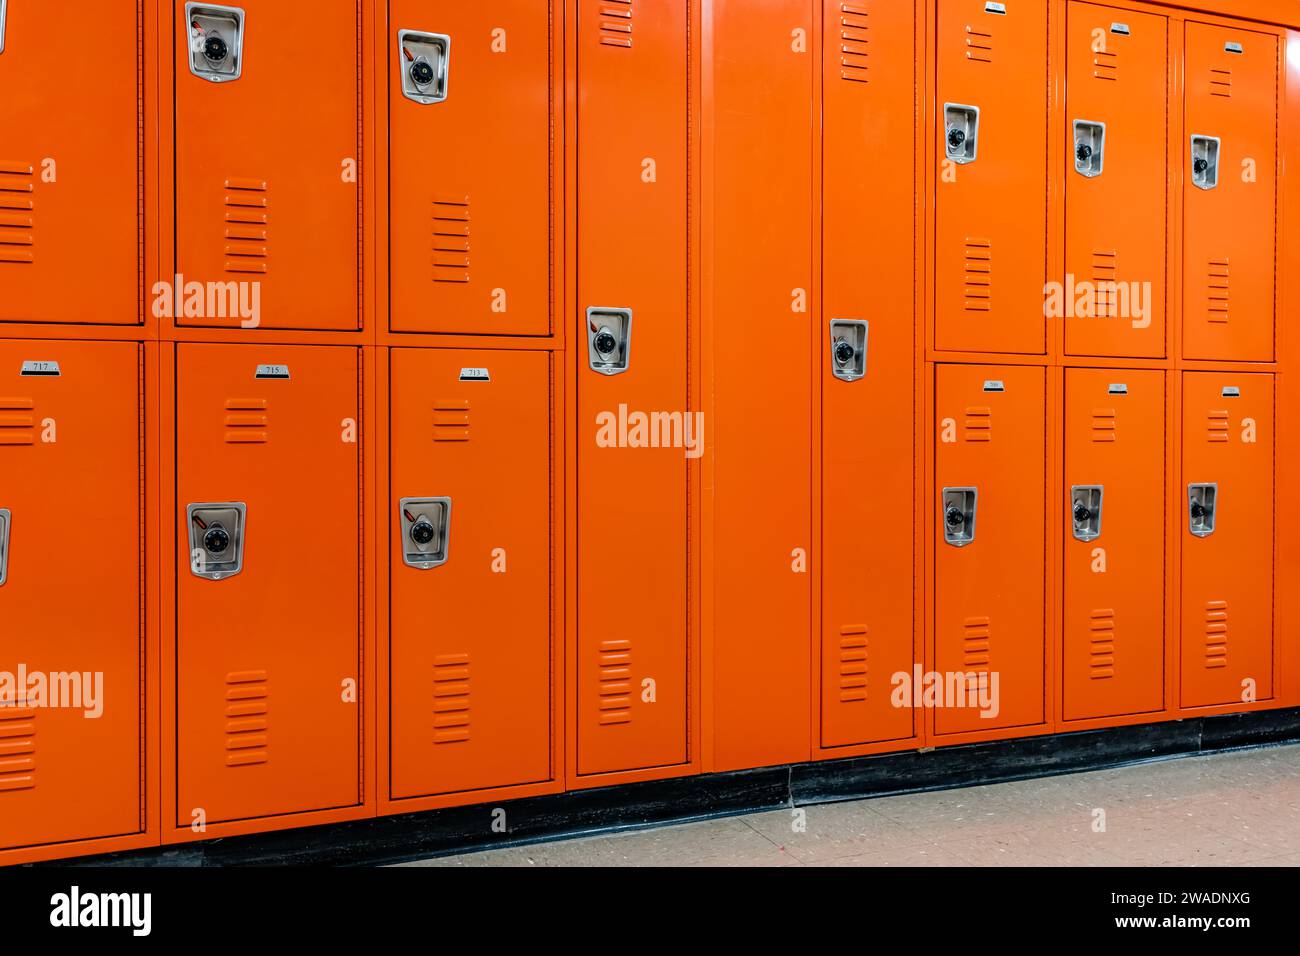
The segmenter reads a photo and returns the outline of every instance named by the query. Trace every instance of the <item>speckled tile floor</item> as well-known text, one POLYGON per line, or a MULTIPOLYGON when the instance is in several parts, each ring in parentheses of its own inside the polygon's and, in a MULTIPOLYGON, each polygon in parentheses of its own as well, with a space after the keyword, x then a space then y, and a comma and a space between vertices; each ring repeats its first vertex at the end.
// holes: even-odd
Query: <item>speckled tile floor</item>
POLYGON ((1179 759, 1110 770, 956 790, 819 805, 417 861, 403 866, 1147 866, 1215 865, 1228 866, 1300 866, 1300 745, 1179 759))

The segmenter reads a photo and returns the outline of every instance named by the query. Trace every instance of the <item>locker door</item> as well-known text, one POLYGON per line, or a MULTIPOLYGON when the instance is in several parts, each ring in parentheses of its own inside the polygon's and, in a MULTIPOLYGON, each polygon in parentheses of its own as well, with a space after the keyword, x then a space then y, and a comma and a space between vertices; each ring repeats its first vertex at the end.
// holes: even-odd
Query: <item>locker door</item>
POLYGON ((1181 702, 1186 708, 1264 700, 1273 697, 1274 411, 1273 377, 1265 374, 1184 373, 1183 472, 1182 597, 1181 702))
POLYGON ((714 751, 717 770, 778 764, 809 759, 811 572, 807 557, 811 545, 812 383, 809 308, 793 297, 812 293, 812 199, 813 57, 791 48, 791 31, 813 29, 815 11, 811 0, 779 0, 756 12, 747 0, 715 1, 711 12, 714 150, 713 311, 719 345, 714 361, 715 467, 714 751), (804 551, 803 568, 797 571, 795 548, 804 551))
POLYGON ((1269 361, 1274 357, 1275 248, 1278 87, 1278 50, 1276 37, 1211 25, 1188 23, 1186 29, 1186 112, 1184 266, 1184 357, 1195 359, 1269 361))
POLYGON ((136 345, 32 341, 0 344, 0 605, 0 825, 0 849, 134 833, 141 831, 143 588, 141 394, 140 348, 136 345), (96 547, 90 552, 79 538, 92 529, 96 547))
POLYGON ((95 46, 93 81, 71 63, 90 54, 69 30, 69 5, 39 0, 10 0, 6 10, 0 56, 0 129, 5 130, 0 151, 0 322, 88 323, 126 325, 140 324, 141 283, 139 206, 142 201, 140 115, 140 3, 135 0, 111 0, 94 8, 92 32, 95 46), (66 293, 70 288, 94 289, 91 299, 66 293))
POLYGON ((444 351, 397 349, 392 351, 391 624, 392 797, 398 798, 549 780, 551 743, 550 357, 545 353, 517 351, 444 351), (435 540, 421 547, 420 516, 434 524, 435 540))
POLYGON ((935 662, 945 690, 935 715, 936 733, 944 734, 1036 724, 1044 721, 1045 459, 1045 372, 1037 367, 942 365, 937 368, 938 447, 936 455, 935 662))
POLYGON ((915 137, 914 108, 914 3, 883 0, 851 4, 824 0, 826 29, 823 98, 823 291, 826 334, 821 335, 823 611, 821 666, 821 743, 830 747, 907 737, 913 730, 913 708, 893 706, 891 677, 911 671, 913 662, 914 376, 915 361, 914 254, 915 137), (866 354, 860 379, 836 366, 833 321, 865 322, 866 354))
POLYGON ((1164 679, 1165 373, 1158 371, 1070 369, 1066 371, 1064 609, 1064 716, 1069 720, 1151 712, 1162 708, 1164 679))
POLYGON ((1066 161, 1066 277, 1054 316, 1064 317, 1067 353, 1077 355, 1161 357, 1165 356, 1168 82, 1168 35, 1167 18, 1072 1, 1068 15, 1067 117, 1069 125, 1066 161))
POLYGON ((359 552, 359 351, 347 348, 207 345, 178 345, 177 372, 178 614, 178 825, 188 825, 199 810, 209 823, 352 805, 359 800, 359 552))
POLYGON ((581 774, 678 764, 687 760, 687 447, 666 447, 661 428, 650 431, 649 415, 678 415, 678 427, 668 420, 670 446, 674 427, 683 440, 688 411, 687 242, 688 11, 685 2, 641 9, 629 3, 585 0, 579 5, 578 151, 578 272, 580 315, 575 318, 579 368, 578 401, 578 766, 581 774))
POLYGON ((975 0, 946 0, 940 5, 938 27, 938 122, 940 131, 936 237, 936 347, 944 350, 1043 353, 1046 343, 1043 310, 1046 274, 1047 132, 1047 3, 1042 0, 1012 0, 998 4, 975 0))
POLYGON ((187 282, 237 284, 245 309, 233 308, 233 300, 205 302, 202 309, 177 310, 179 325, 286 329, 349 330, 359 328, 359 116, 358 3, 354 0, 319 0, 308 8, 272 0, 245 0, 239 26, 206 11, 221 8, 175 1, 176 268, 187 282), (212 61, 202 51, 207 42, 220 43, 221 60, 212 61), (187 24, 187 6, 198 6, 187 24))
POLYGON ((551 26, 554 4, 537 0, 499 0, 493 4, 391 0, 390 7, 390 187, 392 327, 395 331, 544 335, 550 332, 552 55, 551 26), (444 98, 422 97, 410 74, 438 57, 436 40, 430 47, 430 35, 448 38, 444 98))

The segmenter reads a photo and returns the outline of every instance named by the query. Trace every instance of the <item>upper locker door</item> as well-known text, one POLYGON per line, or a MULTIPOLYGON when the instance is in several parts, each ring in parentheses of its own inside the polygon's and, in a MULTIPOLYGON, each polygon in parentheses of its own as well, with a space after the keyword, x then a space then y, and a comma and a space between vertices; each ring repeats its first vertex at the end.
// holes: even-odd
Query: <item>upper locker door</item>
POLYGON ((177 616, 178 784, 177 825, 189 826, 200 811, 208 823, 354 805, 359 802, 360 563, 359 354, 355 348, 207 345, 179 345, 177 364, 177 616))
POLYGON ((359 3, 355 0, 319 0, 306 8, 277 0, 247 0, 241 8, 175 0, 176 266, 186 282, 240 283, 243 311, 212 306, 196 317, 177 307, 179 325, 289 329, 353 330, 359 327, 360 129, 359 3))
POLYGON ((937 122, 939 133, 935 265, 935 347, 942 350, 1039 354, 1045 352, 1044 292, 1047 256, 1047 49, 1048 5, 1047 0, 944 0, 939 9, 937 63, 937 122))
POLYGON ((687 761, 688 439, 698 441, 688 395, 688 3, 635 5, 629 0, 582 0, 578 15, 578 315, 573 317, 578 366, 578 767, 581 774, 678 764, 687 761), (667 421, 667 442, 659 427, 667 421))
POLYGON ((1183 353, 1186 359, 1272 361, 1274 343, 1278 90, 1278 42, 1274 36, 1190 22, 1186 28, 1186 100, 1183 353))
POLYGON ((43 697, 31 685, 0 687, 0 849, 134 833, 141 831, 143 598, 141 349, 132 343, 32 342, 0 344, 0 545, 0 670, 13 674, 69 676, 50 683, 43 697), (94 551, 84 547, 86 534, 94 534, 94 551))
POLYGON ((1274 378, 1268 374, 1185 373, 1183 379, 1183 456, 1181 704, 1185 707, 1247 703, 1273 697, 1274 508, 1274 378))
POLYGON ((1162 371, 1068 369, 1066 373, 1064 606, 1063 711, 1066 720, 1144 713, 1162 709, 1164 676, 1165 538, 1165 379, 1162 371))
POLYGON ((892 674, 910 672, 913 662, 914 492, 915 316, 915 3, 896 0, 824 0, 826 29, 823 92, 823 300, 825 324, 821 333, 822 449, 822 559, 821 743, 827 747, 903 738, 913 732, 913 709, 891 705, 892 674))
POLYGON ((706 119, 714 141, 713 281, 708 295, 719 345, 713 364, 714 431, 714 637, 713 693, 715 770, 771 765, 809 759, 811 571, 807 566, 811 535, 812 396, 810 316, 813 275, 813 155, 812 151, 814 59, 811 34, 817 15, 812 0, 778 0, 755 10, 751 0, 720 0, 714 3, 708 20, 713 39, 708 51, 713 93, 706 119))
POLYGON ((945 734, 1038 724, 1044 720, 1045 666, 1045 371, 1032 367, 938 365, 937 371, 936 527, 934 589, 935 665, 946 690, 935 715, 935 733, 945 734))
POLYGON ((1072 1, 1068 9, 1066 204, 1066 276, 1052 316, 1065 319, 1066 351, 1073 355, 1164 357, 1166 337, 1166 301, 1168 33, 1167 18, 1072 1))
POLYGON ((0 156, 0 322, 86 323, 128 325, 141 323, 142 161, 141 25, 143 4, 137 0, 109 0, 92 11, 46 0, 11 0, 0 4, 0 156), (75 29, 89 30, 96 50, 91 76, 72 64, 82 55, 75 29), (71 21, 88 15, 93 22, 74 29, 71 21), (67 294, 73 288, 94 290, 92 297, 67 294))
POLYGON ((551 437, 550 356, 543 352, 392 350, 391 623, 391 794, 399 798, 548 780, 551 773, 551 437))
POLYGON ((551 73, 553 4, 542 0, 500 0, 490 3, 391 1, 389 78, 390 132, 391 327, 394 331, 545 335, 551 331, 551 223, 553 86, 551 73))

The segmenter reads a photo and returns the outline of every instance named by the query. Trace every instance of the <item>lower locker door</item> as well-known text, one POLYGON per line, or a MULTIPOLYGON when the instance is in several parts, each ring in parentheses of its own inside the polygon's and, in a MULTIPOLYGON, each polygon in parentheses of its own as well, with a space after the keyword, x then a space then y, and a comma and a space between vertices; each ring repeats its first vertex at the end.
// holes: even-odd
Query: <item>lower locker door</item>
POLYGON ((0 623, 0 849, 133 833, 141 830, 142 637, 142 564, 140 350, 135 344, 95 344, 34 341, 0 344, 0 623), (76 539, 93 529, 96 546, 90 553, 76 539))
POLYGON ((342 347, 294 347, 193 344, 177 347, 177 536, 178 824, 210 823, 352 805, 359 801, 359 713, 360 649, 359 350, 342 347))
POLYGON ((1165 373, 1155 371, 1070 369, 1066 372, 1064 606, 1063 687, 1066 720, 1144 713, 1162 709, 1164 684, 1165 504, 1165 373))
POLYGON ((1045 372, 1041 367, 938 366, 937 371, 938 442, 936 455, 935 628, 936 674, 926 676, 934 685, 936 734, 991 730, 1040 723, 1044 720, 1045 665, 1044 614, 1045 568, 1045 372))
POLYGON ((1184 373, 1183 404, 1182 572, 1181 704, 1186 707, 1247 703, 1273 697, 1274 411, 1274 380, 1270 374, 1184 373))
POLYGON ((543 781, 551 776, 551 603, 550 358, 546 353, 517 351, 445 351, 397 349, 392 351, 391 622, 391 794, 399 798, 543 781))

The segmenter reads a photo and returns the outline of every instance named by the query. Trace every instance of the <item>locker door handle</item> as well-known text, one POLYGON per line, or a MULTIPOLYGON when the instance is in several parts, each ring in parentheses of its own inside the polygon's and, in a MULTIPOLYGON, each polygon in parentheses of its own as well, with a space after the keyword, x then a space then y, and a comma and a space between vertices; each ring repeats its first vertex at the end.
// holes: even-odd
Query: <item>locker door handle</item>
POLYGON ((1217 515, 1217 483, 1195 483, 1188 486, 1188 499, 1189 531, 1194 536, 1203 538, 1211 536, 1215 532, 1217 515))
POLYGON ((423 498, 402 498, 399 503, 399 520, 402 536, 403 559, 406 566, 421 570, 429 570, 439 567, 447 562, 449 554, 451 502, 450 497, 427 497, 423 498))
POLYGON ((630 336, 633 310, 624 308, 607 308, 593 307, 587 309, 586 318, 587 335, 589 346, 589 365, 592 371, 609 376, 621 374, 628 369, 630 361, 630 336))
POLYGON ((947 159, 961 165, 973 163, 978 157, 980 114, 979 107, 953 103, 946 103, 944 107, 945 150, 947 159))
POLYGON ((945 543, 955 547, 964 547, 975 541, 978 489, 973 487, 959 487, 957 488, 944 488, 942 495, 942 519, 945 543))
MULTIPOLYGON (((0 0, 0 54, 4 53, 5 43, 5 30, 7 18, 7 0, 0 0)), ((0 583, 3 583, 1 578, 0 583)))
POLYGON ((1192 183, 1201 190, 1212 190, 1218 186, 1221 140, 1217 137, 1194 135, 1191 140, 1192 183))
POLYGON ((830 322, 832 372, 836 378, 848 382, 858 381, 865 375, 869 326, 866 321, 836 319, 830 322))
POLYGON ((1071 490, 1071 514, 1073 537, 1082 542, 1091 542, 1101 535, 1104 492, 1104 486, 1097 486, 1073 486, 1071 490))
POLYGON ((245 546, 247 509, 245 504, 236 502, 190 504, 187 508, 191 572, 203 580, 220 581, 241 573, 245 546))
POLYGON ((1075 171, 1088 178, 1099 177, 1104 171, 1104 164, 1106 133, 1106 123, 1083 120, 1075 120, 1073 125, 1074 133, 1075 171))
POLYGON ((242 74, 245 11, 238 7, 196 3, 186 3, 186 27, 190 42, 190 72, 198 78, 217 83, 230 82, 239 79, 242 74))
POLYGON ((7 566, 10 548, 11 512, 6 509, 0 509, 0 586, 4 585, 7 579, 7 566))
POLYGON ((446 101, 449 92, 450 48, 451 37, 445 34, 408 30, 398 30, 399 55, 398 60, 403 94, 406 98, 422 105, 433 105, 446 101))

